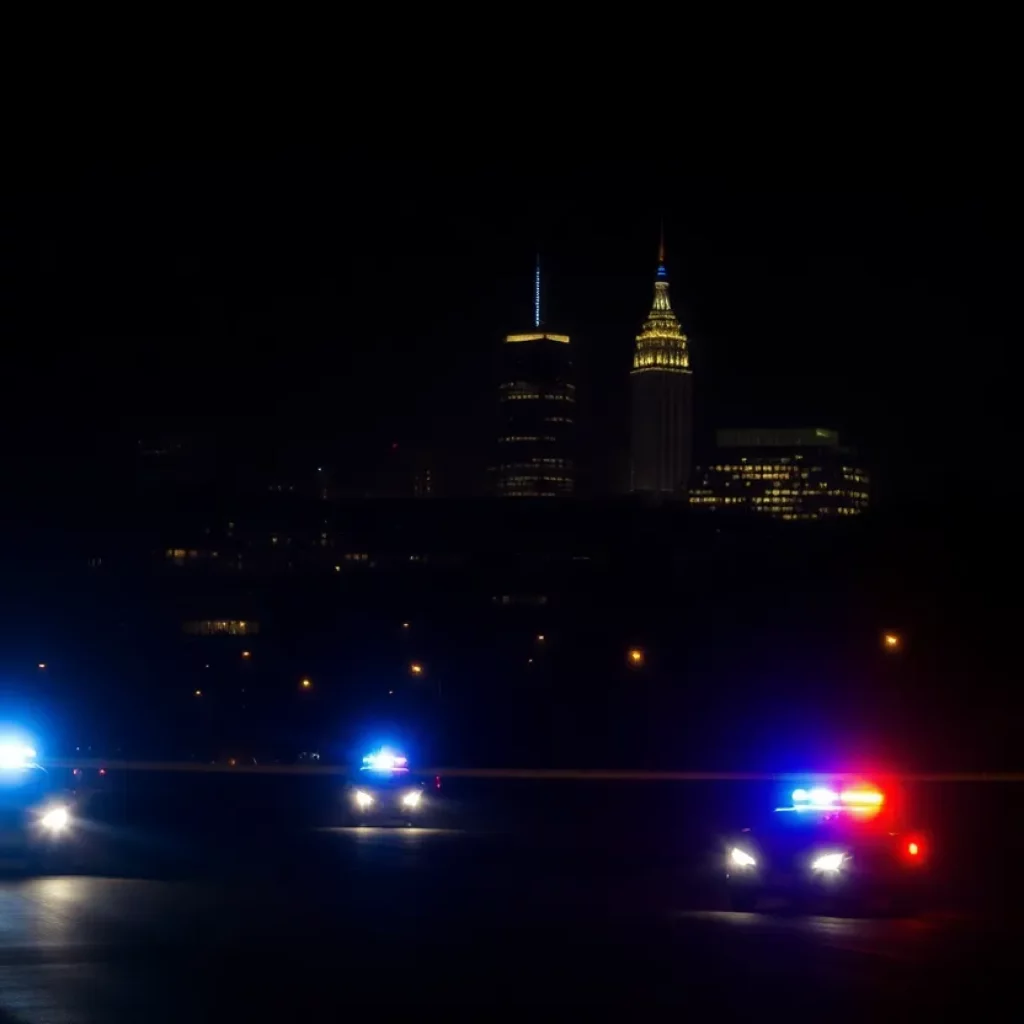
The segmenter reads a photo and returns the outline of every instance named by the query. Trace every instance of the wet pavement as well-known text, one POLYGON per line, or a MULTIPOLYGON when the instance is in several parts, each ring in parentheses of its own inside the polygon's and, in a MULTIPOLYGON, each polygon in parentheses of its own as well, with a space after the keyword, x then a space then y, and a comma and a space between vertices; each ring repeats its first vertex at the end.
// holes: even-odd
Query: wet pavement
POLYGON ((336 1019, 412 1006, 464 1005, 496 1012, 505 1006, 582 1004, 606 1009, 675 1004, 726 1019, 771 1013, 784 1004, 789 1019, 900 1018, 904 1013, 957 1007, 975 1013, 1009 998, 1018 930, 1015 903, 946 892, 927 912, 910 919, 846 918, 790 913, 728 913, 704 862, 679 858, 670 841, 655 847, 636 840, 628 826, 611 824, 594 831, 326 828, 207 837, 106 826, 93 834, 92 859, 72 875, 0 878, 0 1021, 35 1022, 234 1020, 336 1019))

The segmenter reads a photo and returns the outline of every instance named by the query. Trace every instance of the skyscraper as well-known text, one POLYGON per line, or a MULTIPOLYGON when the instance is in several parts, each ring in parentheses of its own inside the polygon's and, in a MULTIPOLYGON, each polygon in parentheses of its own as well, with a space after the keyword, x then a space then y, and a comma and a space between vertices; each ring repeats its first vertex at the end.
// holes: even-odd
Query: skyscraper
POLYGON ((534 281, 534 330, 506 335, 501 354, 500 413, 496 481, 498 495, 514 497, 557 497, 571 494, 574 487, 574 459, 575 385, 571 382, 572 370, 570 339, 567 335, 551 333, 542 326, 540 264, 538 259, 534 281))
POLYGON ((631 383, 632 422, 630 491, 640 493, 683 496, 688 486, 692 459, 692 376, 687 339, 670 304, 668 275, 665 265, 664 233, 660 242, 653 305, 635 343, 631 383))

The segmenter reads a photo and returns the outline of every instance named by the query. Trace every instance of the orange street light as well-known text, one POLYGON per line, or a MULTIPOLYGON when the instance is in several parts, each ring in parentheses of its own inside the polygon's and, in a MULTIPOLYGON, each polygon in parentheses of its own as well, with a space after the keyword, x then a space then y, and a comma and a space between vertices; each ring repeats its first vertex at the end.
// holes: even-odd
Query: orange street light
POLYGON ((312 685, 311 681, 307 676, 301 680, 301 685, 302 689, 306 690, 310 689, 312 685))
POLYGON ((892 632, 884 632, 882 639, 883 648, 888 652, 896 652, 902 647, 902 638, 898 633, 892 632))
POLYGON ((417 662, 412 662, 409 667, 410 674, 414 676, 421 676, 424 671, 423 665, 417 662))
POLYGON ((246 650, 241 653, 241 657, 244 659, 249 659, 251 656, 251 652, 247 650, 246 650))
POLYGON ((634 647, 629 649, 627 653, 627 659, 630 666, 635 667, 642 667, 645 660, 645 656, 642 649, 634 647))

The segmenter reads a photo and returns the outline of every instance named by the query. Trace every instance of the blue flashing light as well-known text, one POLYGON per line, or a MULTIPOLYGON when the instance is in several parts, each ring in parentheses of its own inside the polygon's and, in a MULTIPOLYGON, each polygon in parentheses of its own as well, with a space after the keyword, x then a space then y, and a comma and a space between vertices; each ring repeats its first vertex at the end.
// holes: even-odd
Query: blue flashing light
POLYGON ((667 279, 667 270, 664 264, 659 264, 656 273, 656 279, 667 279))
POLYGON ((793 791, 791 797, 793 803, 789 806, 775 808, 779 811, 810 812, 828 812, 849 811, 858 813, 862 815, 876 813, 884 802, 884 794, 875 787, 861 785, 850 789, 844 789, 840 792, 824 786, 818 786, 810 788, 799 788, 793 791))
POLYGON ((799 788, 793 791, 791 795, 792 805, 775 808, 779 812, 801 812, 818 813, 840 810, 840 794, 829 788, 820 786, 808 788, 799 788))
POLYGON ((408 759, 404 755, 398 754, 385 747, 363 757, 363 766, 365 770, 381 772, 402 771, 407 770, 408 759))
POLYGON ((840 796, 834 791, 824 787, 816 787, 811 789, 808 795, 809 802, 813 805, 820 807, 827 807, 834 806, 837 802, 840 796))
POLYGON ((36 750, 22 739, 5 737, 0 740, 0 771, 11 771, 28 767, 33 763, 37 755, 36 750))

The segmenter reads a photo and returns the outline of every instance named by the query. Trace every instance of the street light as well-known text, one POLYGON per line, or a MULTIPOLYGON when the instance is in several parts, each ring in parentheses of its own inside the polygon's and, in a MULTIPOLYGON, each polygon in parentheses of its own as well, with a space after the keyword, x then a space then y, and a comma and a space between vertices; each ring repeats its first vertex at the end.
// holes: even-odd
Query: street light
POLYGON ((194 691, 194 696, 198 697, 202 697, 202 692, 199 688, 194 691))
POLYGON ((538 634, 536 638, 539 643, 544 643, 546 638, 544 634, 538 634))
POLYGON ((251 656, 251 652, 247 650, 245 650, 241 653, 241 657, 244 659, 249 659, 251 656))
POLYGON ((424 671, 423 665, 417 662, 412 662, 409 667, 410 674, 414 676, 421 676, 424 671))
POLYGON ((902 646, 902 638, 898 633, 892 632, 884 632, 882 639, 883 648, 888 652, 892 653, 898 651, 902 646))
POLYGON ((311 681, 307 676, 301 680, 301 688, 305 690, 310 689, 312 685, 311 681))
POLYGON ((635 647, 629 649, 627 653, 627 659, 630 666, 637 668, 642 667, 645 660, 645 656, 642 649, 635 647))

